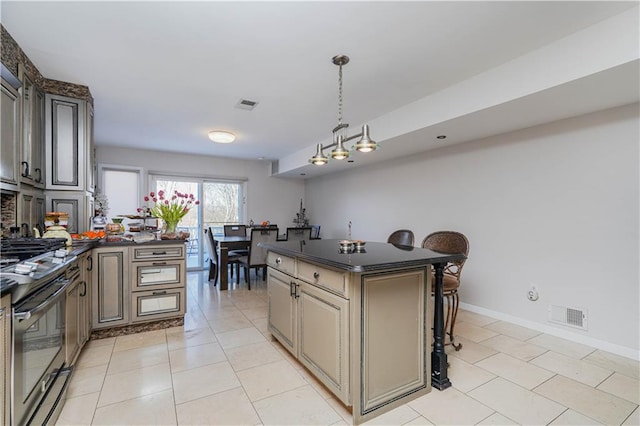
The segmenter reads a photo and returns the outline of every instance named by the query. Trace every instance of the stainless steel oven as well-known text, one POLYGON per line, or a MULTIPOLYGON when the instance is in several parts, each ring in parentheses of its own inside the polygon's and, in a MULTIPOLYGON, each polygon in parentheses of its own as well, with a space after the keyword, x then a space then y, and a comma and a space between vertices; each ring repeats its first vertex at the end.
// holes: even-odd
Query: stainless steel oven
POLYGON ((13 425, 44 424, 55 421, 62 406, 72 369, 65 365, 65 308, 67 287, 75 277, 68 270, 48 279, 39 289, 13 306, 13 413, 13 425))

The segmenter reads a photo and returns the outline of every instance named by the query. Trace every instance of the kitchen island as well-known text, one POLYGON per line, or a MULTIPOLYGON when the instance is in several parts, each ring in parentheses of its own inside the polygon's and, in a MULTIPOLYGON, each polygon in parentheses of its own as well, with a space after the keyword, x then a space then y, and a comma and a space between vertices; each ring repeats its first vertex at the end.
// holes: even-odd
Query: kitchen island
POLYGON ((461 259, 462 255, 443 254, 420 248, 369 242, 357 249, 342 250, 337 239, 270 243, 262 245, 267 249, 269 313, 268 326, 272 335, 346 405, 351 407, 355 424, 361 423, 428 393, 433 386, 443 390, 451 385, 447 375, 444 345, 442 306, 442 271, 447 262, 461 259), (435 271, 436 283, 434 348, 432 353, 431 308, 432 264, 435 271))

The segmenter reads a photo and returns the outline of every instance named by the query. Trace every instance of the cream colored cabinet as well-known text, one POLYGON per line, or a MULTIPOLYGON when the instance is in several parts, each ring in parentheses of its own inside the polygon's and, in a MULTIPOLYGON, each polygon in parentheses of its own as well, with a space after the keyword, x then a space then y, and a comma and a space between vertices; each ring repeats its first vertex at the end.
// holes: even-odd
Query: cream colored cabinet
POLYGON ((45 101, 44 92, 37 87, 30 76, 25 73, 24 68, 21 63, 18 70, 19 72, 19 78, 22 83, 22 133, 20 173, 22 183, 40 188, 44 188, 44 154, 44 123, 45 117, 44 113, 45 101))
POLYGON ((93 261, 92 282, 92 325, 94 329, 125 325, 129 324, 130 304, 130 288, 129 269, 130 265, 129 248, 125 247, 107 247, 93 249, 92 257, 93 261))
POLYGON ((86 165, 86 175, 85 190, 95 194, 97 182, 97 163, 95 155, 94 128, 94 113, 93 106, 89 103, 87 103, 86 115, 85 142, 87 156, 86 165))
MULTIPOLYGON (((434 315, 427 302, 430 297, 431 282, 430 265, 424 263, 409 265, 401 262, 389 263, 367 271, 354 271, 350 263, 341 268, 334 266, 336 259, 329 259, 327 265, 315 260, 309 252, 319 258, 325 248, 318 243, 319 250, 313 247, 297 256, 282 255, 278 250, 291 253, 291 245, 275 246, 268 254, 268 328, 272 335, 285 347, 329 390, 352 411, 354 424, 360 424, 429 392, 431 388, 431 319, 434 315)), ((388 252, 387 247, 379 243, 372 251, 388 252)))
POLYGON ((82 282, 78 276, 67 288, 66 294, 65 317, 65 343, 66 361, 67 365, 73 365, 75 359, 81 347, 79 327, 80 329, 80 309, 82 286, 82 282))
POLYGON ((0 111, 0 180, 3 184, 3 188, 17 190, 19 179, 19 152, 21 132, 20 109, 20 100, 18 91, 20 84, 18 80, 7 72, 3 65, 2 69, 0 111))
POLYGON ((71 233, 81 233, 89 230, 90 224, 90 219, 94 212, 94 201, 92 196, 89 192, 71 191, 46 191, 46 206, 49 211, 63 212, 68 214, 68 223, 67 230, 71 233))
POLYGON ((31 230, 38 224, 43 227, 45 216, 45 197, 43 191, 34 188, 30 190, 25 188, 20 192, 18 200, 19 200, 18 209, 19 213, 19 217, 21 217, 21 223, 25 223, 28 224, 28 230, 30 234, 34 231, 31 230))
POLYGON ((46 188, 52 190, 74 190, 78 191, 85 190, 86 156, 86 136, 85 132, 86 120, 86 101, 58 95, 46 94, 45 99, 46 130, 45 145, 46 160, 48 165, 46 172, 46 188))
POLYGON ((297 358, 297 301, 295 297, 296 286, 297 284, 294 278, 281 272, 269 267, 267 273, 268 299, 269 304, 268 321, 268 325, 269 331, 297 358))
POLYGON ((131 322, 165 319, 184 315, 186 311, 186 294, 185 290, 186 276, 186 264, 184 244, 168 246, 164 245, 137 247, 132 247, 131 278, 131 306, 132 310, 131 317, 131 322))
POLYGON ((1 400, 0 413, 0 424, 5 425, 10 424, 10 409, 11 403, 10 399, 11 391, 11 322, 12 318, 11 314, 10 295, 6 293, 0 300, 0 342, 1 346, 0 353, 0 378, 1 400))
MULTIPOLYGON (((300 275, 296 278, 283 272, 296 269, 292 259, 285 256, 268 257, 268 298, 269 302, 268 325, 270 332, 335 395, 346 404, 350 405, 349 378, 349 300, 326 289, 335 289, 338 283, 348 282, 348 273, 337 271, 311 264, 305 264, 315 270, 310 274, 315 284, 302 280, 300 275), (327 277, 329 281, 324 281, 321 277, 327 277)), ((302 272, 304 262, 298 262, 297 267, 298 273, 302 272)))
POLYGON ((349 384, 349 300, 339 297, 313 285, 302 282, 298 289, 298 359, 330 390, 342 401, 346 404, 350 403, 349 384))
POLYGON ((70 266, 68 273, 78 272, 74 280, 69 286, 67 290, 66 313, 66 332, 65 336, 66 354, 66 361, 68 365, 73 365, 80 351, 89 338, 91 327, 91 319, 90 315, 91 309, 90 290, 91 276, 91 256, 90 252, 85 252, 78 257, 74 265, 70 266))
POLYGON ((91 332, 92 324, 91 309, 92 311, 92 300, 91 296, 92 290, 92 279, 93 259, 92 252, 90 251, 84 253, 78 257, 79 264, 81 275, 81 286, 79 306, 79 325, 78 332, 80 345, 82 346, 89 340, 91 332))

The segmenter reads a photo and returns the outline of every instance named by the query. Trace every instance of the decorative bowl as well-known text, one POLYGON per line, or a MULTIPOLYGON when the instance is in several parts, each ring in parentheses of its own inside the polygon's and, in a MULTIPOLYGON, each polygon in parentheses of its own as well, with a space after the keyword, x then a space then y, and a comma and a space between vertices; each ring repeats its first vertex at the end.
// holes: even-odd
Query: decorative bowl
POLYGON ((351 249, 353 246, 353 242, 350 240, 341 240, 340 239, 339 244, 342 249, 351 249))

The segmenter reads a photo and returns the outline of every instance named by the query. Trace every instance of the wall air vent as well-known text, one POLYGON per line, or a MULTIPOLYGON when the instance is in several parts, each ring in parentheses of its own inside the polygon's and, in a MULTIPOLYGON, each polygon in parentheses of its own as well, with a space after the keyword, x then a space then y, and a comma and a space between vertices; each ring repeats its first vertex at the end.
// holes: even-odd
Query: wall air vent
POLYGON ((252 110, 257 106, 258 102, 244 99, 240 99, 236 105, 235 107, 239 109, 250 110, 252 110))
POLYGON ((555 323, 572 327, 587 330, 587 311, 585 308, 571 307, 566 307, 554 305, 550 305, 548 311, 548 317, 549 321, 555 323))

